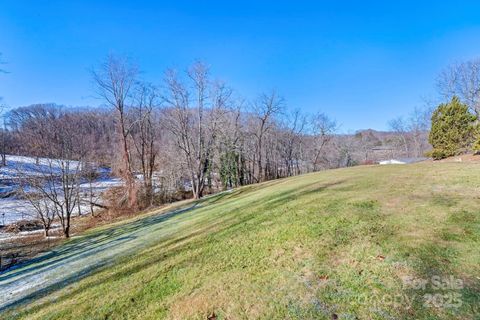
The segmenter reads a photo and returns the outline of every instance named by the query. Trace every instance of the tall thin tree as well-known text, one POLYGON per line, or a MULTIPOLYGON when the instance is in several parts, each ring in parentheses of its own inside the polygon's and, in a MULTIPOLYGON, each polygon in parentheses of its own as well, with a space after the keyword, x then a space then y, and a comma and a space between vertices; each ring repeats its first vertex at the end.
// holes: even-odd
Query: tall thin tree
POLYGON ((114 108, 116 115, 118 133, 121 143, 121 150, 123 165, 120 173, 125 182, 127 193, 128 206, 132 208, 137 207, 137 188, 135 178, 133 172, 129 141, 129 137, 132 126, 128 121, 127 110, 137 79, 139 69, 127 59, 110 55, 100 67, 92 72, 93 78, 97 86, 98 95, 109 105, 114 108))

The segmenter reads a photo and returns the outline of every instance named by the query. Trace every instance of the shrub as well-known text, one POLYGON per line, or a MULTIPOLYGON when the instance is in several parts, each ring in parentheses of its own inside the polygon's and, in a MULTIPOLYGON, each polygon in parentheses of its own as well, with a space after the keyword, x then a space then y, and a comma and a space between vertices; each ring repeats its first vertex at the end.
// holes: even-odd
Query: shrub
POLYGON ((467 106, 461 102, 457 97, 453 97, 449 103, 439 105, 433 113, 431 130, 429 136, 429 141, 433 148, 432 154, 433 159, 442 159, 450 156, 454 156, 462 153, 468 150, 472 143, 474 138, 474 122, 477 118, 469 112, 467 106))

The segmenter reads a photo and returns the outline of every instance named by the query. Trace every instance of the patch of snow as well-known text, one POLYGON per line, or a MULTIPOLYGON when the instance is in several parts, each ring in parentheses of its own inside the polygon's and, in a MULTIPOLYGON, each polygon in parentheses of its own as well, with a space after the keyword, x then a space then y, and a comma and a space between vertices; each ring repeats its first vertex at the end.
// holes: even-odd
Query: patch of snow
MULTIPOLYGON (((32 176, 39 175, 45 172, 61 173, 62 160, 21 156, 6 155, 7 166, 0 167, 0 225, 5 225, 14 223, 21 220, 31 220, 37 218, 35 211, 28 200, 20 199, 9 194, 19 189, 19 185, 18 181, 20 173, 32 176)), ((90 213, 89 198, 90 187, 93 189, 95 201, 102 204, 101 194, 110 188, 118 186, 123 183, 120 179, 111 177, 110 169, 106 168, 98 168, 99 178, 91 184, 87 182, 80 184, 82 198, 80 206, 80 213, 77 208, 73 214, 86 214, 90 213)), ((70 161, 71 168, 75 169, 79 165, 77 161, 70 161)))
MULTIPOLYGON (((54 172, 60 173, 61 170, 62 160, 45 158, 39 158, 23 156, 19 156, 7 155, 6 158, 7 166, 0 167, 0 179, 13 179, 18 178, 20 170, 21 170, 23 174, 32 175, 32 176, 42 174, 40 173, 52 170, 54 172)), ((78 161, 70 161, 70 165, 75 169, 78 165, 78 161)))
POLYGON ((24 220, 30 220, 35 218, 34 211, 29 202, 25 200, 8 198, 0 198, 0 224, 3 225, 11 224, 17 221, 24 220))

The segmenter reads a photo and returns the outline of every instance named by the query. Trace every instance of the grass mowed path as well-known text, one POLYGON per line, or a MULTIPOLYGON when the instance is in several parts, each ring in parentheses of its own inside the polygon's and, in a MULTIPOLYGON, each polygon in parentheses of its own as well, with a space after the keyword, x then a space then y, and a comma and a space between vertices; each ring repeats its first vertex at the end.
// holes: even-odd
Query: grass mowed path
MULTIPOLYGON (((430 162, 403 166, 369 166, 327 171, 245 187, 204 200, 197 208, 170 218, 169 223, 175 226, 174 232, 164 233, 144 247, 100 268, 81 280, 58 289, 35 301, 6 311, 0 317, 14 319, 205 319, 214 312, 217 319, 435 319, 475 319, 480 312, 480 171, 478 164, 430 162), (412 284, 404 281, 409 278, 418 280, 412 284)), ((152 228, 150 239, 154 239, 161 228, 152 228)), ((110 229, 104 228, 89 235, 99 234, 110 229)), ((123 228, 118 225, 109 228, 123 228)))

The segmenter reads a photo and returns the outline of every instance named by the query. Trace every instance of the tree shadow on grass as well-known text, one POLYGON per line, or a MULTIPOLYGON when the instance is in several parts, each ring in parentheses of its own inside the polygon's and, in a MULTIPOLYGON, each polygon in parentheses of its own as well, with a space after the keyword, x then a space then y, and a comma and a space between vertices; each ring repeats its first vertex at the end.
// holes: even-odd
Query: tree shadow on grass
MULTIPOLYGON (((435 231, 433 239, 427 239, 423 243, 404 247, 401 254, 409 263, 415 272, 414 277, 418 283, 423 281, 426 285, 420 288, 406 284, 403 293, 409 296, 414 302, 414 309, 419 317, 438 317, 437 312, 442 312, 443 316, 454 318, 461 318, 463 313, 466 319, 472 314, 478 314, 480 302, 480 281, 471 274, 460 271, 461 257, 461 250, 457 245, 465 241, 476 241, 476 238, 465 237, 465 230, 471 230, 480 229, 480 219, 478 215, 464 211, 451 211, 443 226, 435 231), (461 281, 461 289, 449 286, 457 281, 461 281), (428 296, 439 297, 437 296, 447 297, 439 300, 427 300, 428 296), (437 284, 447 284, 443 288, 437 284), (459 300, 461 305, 455 305, 459 300), (439 303, 436 307, 433 303, 439 303)), ((450 208, 455 201, 447 197, 442 200, 435 199, 434 201, 445 208, 450 208)))
MULTIPOLYGON (((120 245, 136 239, 144 227, 154 227, 172 218, 195 208, 197 204, 191 205, 193 206, 163 214, 155 215, 140 219, 127 224, 118 226, 74 239, 66 244, 62 245, 46 254, 23 263, 5 272, 0 277, 0 290, 4 293, 6 298, 9 290, 16 289, 23 284, 27 284, 30 281, 34 281, 36 276, 51 272, 58 268, 64 267, 68 263, 73 263, 80 260, 85 260, 112 249, 120 245)), ((112 262, 116 257, 111 257, 99 260, 95 260, 81 267, 74 275, 70 276, 63 280, 59 279, 44 288, 37 288, 32 293, 20 294, 17 298, 11 297, 0 306, 0 312, 14 305, 30 300, 39 294, 50 291, 56 287, 61 287, 67 284, 75 281, 112 262)), ((134 251, 135 248, 131 248, 126 251, 134 251)))
MULTIPOLYGON (((190 231, 188 235, 177 237, 175 233, 166 238, 160 246, 167 246, 165 252, 145 261, 141 261, 124 270, 83 285, 58 299, 63 300, 73 296, 86 288, 101 284, 108 281, 131 275, 153 264, 159 263, 166 257, 186 249, 185 244, 194 241, 206 241, 204 237, 210 235, 211 231, 220 232, 235 233, 248 222, 256 218, 267 218, 251 209, 248 214, 241 213, 245 209, 257 208, 261 209, 265 208, 272 209, 285 204, 295 198, 324 190, 328 188, 342 183, 344 181, 338 181, 327 185, 314 182, 303 186, 299 189, 292 189, 284 192, 274 193, 266 202, 264 198, 253 201, 247 201, 229 212, 230 216, 223 217, 217 213, 208 217, 207 225, 197 230, 190 231)), ((123 242, 127 242, 136 238, 136 233, 140 231, 147 226, 161 228, 161 223, 182 213, 192 210, 198 203, 193 206, 168 213, 150 216, 127 224, 97 232, 74 240, 43 256, 23 264, 16 268, 5 273, 0 279, 0 287, 11 278, 14 281, 18 281, 19 277, 24 281, 38 273, 58 267, 69 261, 93 257, 98 253, 109 249, 123 242)), ((116 261, 122 261, 116 256, 87 265, 74 274, 58 279, 43 287, 36 288, 35 290, 8 302, 0 307, 0 312, 32 301, 80 280, 85 277, 101 271, 116 261)), ((223 207, 228 208, 229 196, 233 192, 219 195, 227 201, 216 205, 217 209, 223 207)), ((47 302, 33 308, 37 309, 49 304, 47 302)), ((211 203, 212 199, 205 199, 205 204, 211 203)), ((124 254, 122 259, 132 259, 124 254)), ((241 196, 250 197, 251 192, 241 196)), ((216 203, 216 197, 212 203, 216 203)))
MULTIPOLYGON (((188 249, 188 244, 194 243, 198 246, 203 242, 208 241, 205 237, 209 235, 210 231, 214 229, 219 232, 229 229, 234 229, 239 226, 244 224, 244 220, 240 221, 235 216, 219 221, 215 221, 200 229, 193 231, 188 234, 177 238, 174 234, 168 239, 153 248, 154 252, 144 252, 149 258, 139 259, 128 267, 102 277, 92 282, 83 283, 68 293, 56 299, 56 304, 64 301, 90 288, 131 276, 153 265, 160 263, 170 257, 178 255, 184 250, 188 249), (162 250, 157 253, 157 249, 162 250)), ((113 261, 107 260, 85 269, 78 273, 34 292, 18 300, 0 308, 0 312, 7 310, 38 299, 62 288, 68 285, 76 282, 87 276, 99 273, 107 269, 113 261)), ((180 267, 184 264, 189 264, 202 253, 193 251, 180 260, 176 262, 176 266, 180 267)), ((30 311, 40 310, 50 305, 51 301, 47 301, 33 307, 30 311)), ((117 262, 123 262, 132 261, 130 257, 125 257, 117 262)))

